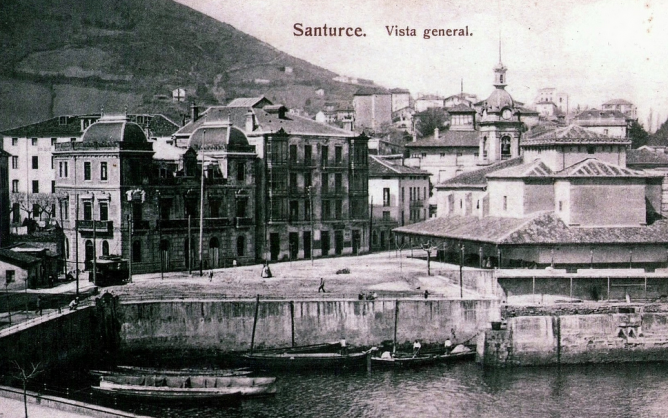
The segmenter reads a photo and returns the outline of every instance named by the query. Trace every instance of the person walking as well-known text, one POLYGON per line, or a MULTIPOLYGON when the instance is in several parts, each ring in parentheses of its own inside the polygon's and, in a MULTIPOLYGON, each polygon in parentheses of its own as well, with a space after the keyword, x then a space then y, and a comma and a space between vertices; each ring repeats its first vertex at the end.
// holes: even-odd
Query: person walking
POLYGON ((43 309, 42 301, 42 297, 43 296, 39 295, 36 302, 36 314, 41 315, 42 315, 43 309))
POLYGON ((322 291, 324 293, 326 293, 325 286, 325 282, 323 278, 321 276, 320 281, 320 285, 318 289, 318 293, 320 293, 322 291))
POLYGON ((209 281, 212 282, 213 276, 213 272, 214 271, 210 270, 209 275, 209 281))

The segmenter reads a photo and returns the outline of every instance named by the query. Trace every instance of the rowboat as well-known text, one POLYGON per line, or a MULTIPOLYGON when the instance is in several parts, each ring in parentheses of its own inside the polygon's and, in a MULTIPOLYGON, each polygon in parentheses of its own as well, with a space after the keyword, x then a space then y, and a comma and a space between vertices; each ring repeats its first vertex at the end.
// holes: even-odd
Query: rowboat
POLYGON ((427 353, 414 355, 408 354, 395 354, 394 356, 384 355, 371 358, 372 364, 372 368, 401 368, 418 367, 442 363, 448 363, 475 359, 475 351, 468 350, 460 351, 442 354, 433 354, 427 353))
POLYGON ((367 359, 375 349, 354 353, 328 352, 296 352, 290 349, 283 351, 273 351, 249 353, 241 356, 250 367, 255 369, 274 370, 304 370, 311 369, 315 370, 326 369, 348 369, 363 368, 367 363, 367 359))
POLYGON ((234 376, 226 377, 201 375, 188 377, 167 375, 129 375, 116 374, 112 375, 102 376, 99 386, 92 386, 92 389, 101 393, 123 397, 130 399, 146 401, 167 401, 190 402, 205 401, 234 402, 240 398, 245 397, 271 395, 276 394, 275 377, 252 377, 234 376))

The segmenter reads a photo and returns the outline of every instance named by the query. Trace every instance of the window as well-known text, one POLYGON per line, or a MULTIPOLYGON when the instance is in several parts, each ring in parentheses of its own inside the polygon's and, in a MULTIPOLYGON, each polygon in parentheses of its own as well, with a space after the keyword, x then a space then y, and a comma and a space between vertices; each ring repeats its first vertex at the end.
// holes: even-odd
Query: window
POLYGON ((132 247, 132 262, 140 262, 142 261, 141 252, 141 242, 137 240, 133 242, 132 247))
POLYGON ((38 204, 33 204, 32 207, 32 214, 35 219, 39 218, 40 214, 40 205, 38 204))
POLYGON ((244 162, 237 162, 237 181, 245 181, 246 167, 244 162))
POLYGON ((307 188, 312 186, 312 174, 311 172, 307 172, 305 173, 304 174, 304 187, 307 188))
POLYGON ((502 159, 506 159, 510 158, 511 154, 511 141, 510 137, 506 136, 503 136, 501 140, 501 157, 502 159))
POLYGON ((12 223, 20 223, 21 216, 20 215, 20 204, 18 203, 13 203, 12 206, 12 223))
POLYGON ((308 221, 311 220, 311 209, 310 200, 308 199, 307 198, 304 202, 304 220, 308 221))
POLYGON ((18 169, 18 156, 12 156, 12 169, 18 169))
POLYGON ((297 146, 295 145, 290 145, 289 148, 289 156, 290 162, 295 163, 297 162, 297 146))
POLYGON ((401 201, 403 202, 405 199, 405 187, 402 187, 401 190, 401 201))
POLYGON ((504 75, 502 74, 500 74, 500 84, 503 84, 504 82, 504 75))
POLYGON ((336 146, 335 149, 335 162, 337 165, 342 163, 342 147, 340 146, 336 146))
POLYGON ((107 163, 108 162, 101 162, 100 165, 100 179, 104 181, 107 180, 108 180, 107 163))
POLYGON ((84 162, 84 180, 91 180, 91 162, 84 162))
POLYGON ((55 157, 51 157, 51 169, 53 170, 55 167, 55 157))
POLYGON ((65 199, 60 201, 60 204, 61 216, 63 220, 68 220, 69 218, 69 201, 65 199))
POLYGON ((100 214, 99 216, 100 220, 104 221, 108 220, 108 212, 109 208, 107 202, 100 202, 99 205, 99 210, 100 214))
POLYGON ((388 188, 384 188, 383 191, 383 206, 385 207, 390 206, 390 189, 388 188))
POLYGON ((390 213, 390 211, 383 211, 382 215, 382 219, 385 221, 387 221, 391 220, 390 213))
POLYGON ((423 152, 422 154, 421 152, 421 158, 426 158, 427 154, 423 152))
POLYGON ((83 204, 84 216, 84 220, 92 220, 93 216, 92 211, 92 202, 90 201, 85 201, 83 204))
POLYGON ((587 149, 587 153, 590 154, 594 154, 595 152, 595 147, 593 146, 588 146, 587 149))
POLYGON ((142 221, 143 218, 142 213, 142 207, 141 203, 133 203, 132 208, 133 212, 132 216, 134 222, 138 222, 142 221))
POLYGON ((604 129, 604 135, 608 135, 609 131, 608 129, 604 129))
POLYGON ((563 211, 563 201, 559 201, 559 211, 563 211))
POLYGON ((55 145, 57 141, 57 139, 55 138, 51 138, 51 146, 55 146, 55 145))
POLYGON ((503 209, 504 211, 507 210, 507 196, 503 196, 503 209))
POLYGON ((219 216, 220 210, 220 206, 221 204, 219 200, 209 200, 208 204, 210 211, 210 217, 213 218, 218 218, 219 216))
POLYGON ((289 211, 290 221, 294 221, 298 220, 298 216, 299 208, 298 210, 299 204, 299 202, 295 200, 289 202, 289 211))
POLYGON ((39 181, 37 180, 33 180, 32 183, 32 193, 39 193, 39 181))
POLYGON ((68 162, 60 162, 59 165, 59 175, 61 178, 65 178, 68 177, 68 162))
POLYGON ((17 193, 18 193, 19 189, 19 180, 12 180, 12 192, 17 193))
POLYGON ((59 119, 59 125, 66 125, 68 120, 67 116, 60 116, 59 119))
POLYGON ((321 176, 321 192, 326 195, 329 191, 329 174, 327 173, 322 173, 321 176))
POLYGON ((336 173, 335 176, 335 192, 338 193, 342 193, 342 174, 340 173, 336 173))
POLYGON ((38 141, 37 138, 32 138, 32 141, 31 139, 32 146, 37 146, 38 141))
POLYGON ((342 200, 336 200, 335 203, 335 219, 340 220, 342 219, 342 211, 343 205, 342 200))
POLYGON ((108 256, 109 254, 109 245, 108 241, 104 240, 102 243, 102 255, 104 256, 108 256))
POLYGON ((445 152, 442 152, 439 154, 440 158, 445 158, 445 152))
POLYGON ((328 220, 331 218, 331 214, 330 201, 328 200, 322 200, 322 212, 321 216, 322 220, 328 220))
POLYGON ((51 193, 56 193, 56 183, 55 181, 51 181, 51 193))
POLYGON ((32 156, 32 169, 39 169, 38 156, 32 156))
POLYGON ((322 146, 321 153, 321 164, 324 168, 327 164, 327 163, 329 156, 328 157, 329 151, 329 147, 327 146, 322 146))
POLYGON ((290 173, 289 178, 289 186, 290 190, 292 193, 296 193, 298 189, 297 178, 297 174, 295 173, 290 173))
POLYGON ((18 140, 18 138, 12 138, 12 146, 17 146, 18 140))
POLYGON ((307 165, 311 165, 312 161, 312 146, 310 145, 305 145, 304 150, 305 155, 304 156, 304 163, 307 165))

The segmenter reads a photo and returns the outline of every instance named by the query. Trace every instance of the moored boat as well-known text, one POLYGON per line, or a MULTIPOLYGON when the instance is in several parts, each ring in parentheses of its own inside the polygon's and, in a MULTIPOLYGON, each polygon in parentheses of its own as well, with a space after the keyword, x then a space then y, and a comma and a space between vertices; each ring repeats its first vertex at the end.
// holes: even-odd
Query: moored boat
POLYGON ((196 369, 192 368, 182 369, 165 369, 144 367, 128 366, 120 365, 111 370, 91 370, 90 373, 97 376, 124 375, 154 375, 177 376, 182 376, 186 377, 193 376, 217 376, 221 377, 242 376, 250 375, 253 371, 247 368, 223 369, 196 369))
POLYGON ((112 375, 102 376, 99 386, 91 387, 98 392, 138 400, 191 402, 204 401, 212 401, 233 402, 237 398, 276 394, 275 377, 255 377, 233 376, 226 377, 201 375, 197 376, 145 375, 128 375, 116 374, 112 375))
POLYGON ((296 352, 290 348, 283 351, 271 351, 243 354, 242 357, 250 367, 257 369, 272 370, 278 369, 283 370, 302 370, 311 369, 315 370, 324 369, 348 369, 363 368, 367 363, 367 359, 375 349, 355 353, 317 352, 296 352))
POLYGON ((475 359, 475 351, 467 350, 440 354, 432 354, 428 353, 413 355, 407 353, 403 354, 387 355, 381 354, 381 356, 371 358, 372 364, 372 368, 413 367, 418 367, 442 363, 446 363, 470 360, 475 359))

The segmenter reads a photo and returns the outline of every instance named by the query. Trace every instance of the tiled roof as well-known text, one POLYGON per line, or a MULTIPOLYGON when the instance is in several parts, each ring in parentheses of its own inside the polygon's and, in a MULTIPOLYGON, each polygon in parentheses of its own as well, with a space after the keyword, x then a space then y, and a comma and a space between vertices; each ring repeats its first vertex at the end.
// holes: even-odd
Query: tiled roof
POLYGON ((514 158, 499 162, 477 170, 463 173, 436 186, 438 188, 478 188, 485 187, 487 183, 487 174, 503 169, 523 164, 523 158, 521 157, 514 158))
POLYGON ((476 113, 476 110, 462 103, 460 103, 456 105, 445 109, 449 113, 476 113))
MULTIPOLYGON (((525 115, 537 115, 540 114, 536 111, 532 109, 527 108, 522 106, 515 106, 515 110, 519 112, 520 114, 525 115)), ((515 102, 516 104, 520 102, 515 102)))
POLYGON ((632 142, 625 138, 615 138, 604 135, 578 125, 569 125, 564 127, 544 125, 540 125, 531 130, 522 141, 521 146, 523 147, 562 144, 574 144, 578 145, 589 144, 617 144, 626 145, 632 142))
POLYGON ((418 175, 423 176, 430 176, 429 172, 418 168, 395 164, 381 157, 370 155, 368 160, 369 168, 369 177, 400 176, 414 176, 418 175))
POLYGON ((435 139, 433 136, 418 141, 407 143, 406 147, 410 148, 431 147, 479 147, 479 133, 476 131, 451 131, 449 130, 439 135, 439 139, 435 139))
POLYGON ((632 105, 632 103, 626 100, 622 99, 612 99, 602 104, 607 105, 632 105))
POLYGON ((428 94, 429 95, 424 95, 417 98, 417 100, 444 100, 444 98, 440 96, 436 95, 428 94))
POLYGON ((594 120, 603 122, 604 121, 610 124, 617 122, 618 124, 620 119, 625 121, 626 115, 621 112, 617 110, 606 110, 591 109, 583 111, 574 117, 574 120, 579 121, 589 121, 594 120))
POLYGON ((389 90, 391 92, 389 93, 398 94, 404 94, 409 93, 411 92, 407 89, 401 88, 394 88, 389 90))
POLYGON ((265 101, 271 104, 271 102, 263 96, 259 97, 247 98, 236 98, 231 101, 226 107, 239 107, 248 108, 253 107, 260 103, 260 102, 265 101))
MULTIPOLYGON (((74 137, 82 135, 81 126, 81 116, 67 116, 63 115, 67 123, 61 124, 61 116, 19 127, 6 130, 1 133, 4 135, 14 137, 74 137)), ((90 115, 96 119, 99 118, 99 115, 90 115)))
POLYGON ((354 132, 341 129, 300 116, 296 115, 288 115, 284 118, 280 119, 277 114, 274 114, 264 111, 264 109, 253 109, 256 116, 258 124, 261 130, 265 132, 278 132, 281 128, 289 134, 303 134, 326 135, 347 136, 352 137, 357 135, 354 132))
POLYGON ((576 244, 620 244, 624 245, 643 244, 661 244, 668 243, 668 220, 664 219, 659 220, 648 226, 626 227, 597 227, 593 228, 569 227, 562 221, 560 217, 552 212, 544 212, 522 219, 492 217, 480 218, 472 216, 464 217, 458 216, 439 218, 398 228, 393 231, 425 236, 460 239, 503 245, 576 244))
POLYGON ((573 165, 555 174, 555 177, 567 178, 580 177, 634 177, 643 178, 661 176, 660 174, 651 174, 647 172, 639 170, 634 170, 601 161, 595 158, 588 158, 573 165))
POLYGON ((645 149, 631 149, 626 151, 626 165, 648 165, 661 166, 668 167, 668 156, 663 152, 658 152, 652 151, 645 149))
POLYGON ((553 172, 541 159, 537 159, 532 162, 492 172, 487 175, 487 178, 515 178, 538 177, 552 177, 553 172))
POLYGON ((1 260, 10 264, 25 268, 26 267, 39 262, 40 261, 38 258, 25 254, 5 249, 0 249, 0 260, 1 260))
POLYGON ((160 114, 156 114, 150 119, 149 126, 149 131, 151 136, 160 137, 169 137, 173 134, 179 129, 179 125, 174 122, 165 116, 160 114))
POLYGON ((355 96, 370 95, 388 95, 392 94, 386 89, 381 87, 371 86, 363 86, 365 87, 360 87, 354 94, 355 96))

